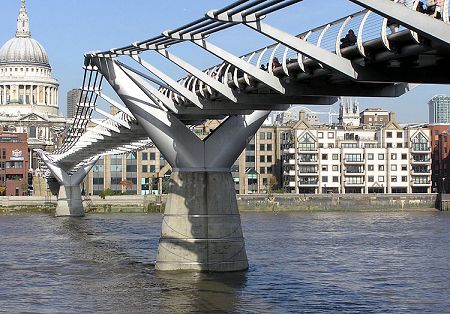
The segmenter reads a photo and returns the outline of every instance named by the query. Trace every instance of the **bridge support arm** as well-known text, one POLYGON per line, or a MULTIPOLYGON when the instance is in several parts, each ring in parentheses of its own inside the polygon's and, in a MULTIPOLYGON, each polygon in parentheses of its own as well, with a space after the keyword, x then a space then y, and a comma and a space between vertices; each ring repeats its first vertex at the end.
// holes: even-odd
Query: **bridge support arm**
POLYGON ((53 163, 44 153, 40 153, 41 158, 52 174, 56 178, 60 185, 55 216, 58 217, 81 217, 85 215, 82 199, 82 192, 80 186, 80 184, 97 161, 99 157, 91 159, 73 174, 69 174, 60 167, 53 163))

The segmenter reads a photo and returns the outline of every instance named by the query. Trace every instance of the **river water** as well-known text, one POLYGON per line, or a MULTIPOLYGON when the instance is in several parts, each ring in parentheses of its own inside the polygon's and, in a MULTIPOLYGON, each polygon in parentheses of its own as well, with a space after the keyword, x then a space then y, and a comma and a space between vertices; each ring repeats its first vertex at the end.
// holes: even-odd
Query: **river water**
POLYGON ((58 219, 42 214, 0 215, 0 311, 11 313, 23 312, 60 313, 112 312, 117 313, 181 313, 190 312, 223 313, 374 312, 436 312, 450 312, 450 214, 435 212, 355 212, 309 213, 303 212, 282 214, 264 213, 242 213, 242 221, 250 267, 248 272, 227 274, 169 273, 155 272, 154 266, 161 223, 161 214, 147 214, 90 215, 83 219, 58 219))

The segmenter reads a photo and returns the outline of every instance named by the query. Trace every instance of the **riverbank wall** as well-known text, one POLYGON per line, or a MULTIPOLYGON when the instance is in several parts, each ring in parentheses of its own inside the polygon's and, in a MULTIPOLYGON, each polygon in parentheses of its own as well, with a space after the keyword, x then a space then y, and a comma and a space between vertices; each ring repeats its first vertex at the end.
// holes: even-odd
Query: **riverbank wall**
MULTIPOLYGON (((364 210, 405 210, 438 208, 438 194, 370 194, 366 195, 360 194, 326 194, 322 195, 300 194, 296 195, 290 194, 254 194, 252 195, 237 195, 238 206, 241 211, 330 211, 347 210, 351 211, 364 210)), ((85 201, 86 212, 127 212, 131 213, 154 212, 163 212, 166 200, 166 195, 159 196, 153 195, 140 196, 136 195, 124 195, 120 196, 108 196, 104 199, 94 196, 85 201)), ((56 205, 56 198, 8 196, 10 197, 0 197, 0 212, 29 211, 40 211, 47 212, 53 210, 56 205)))

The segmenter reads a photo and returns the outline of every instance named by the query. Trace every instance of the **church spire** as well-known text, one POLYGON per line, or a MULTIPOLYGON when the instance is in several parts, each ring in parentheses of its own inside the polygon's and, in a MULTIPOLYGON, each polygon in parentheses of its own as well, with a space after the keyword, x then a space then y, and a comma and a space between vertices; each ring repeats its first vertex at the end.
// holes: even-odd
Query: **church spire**
POLYGON ((25 0, 21 0, 22 3, 17 21, 17 28, 16 37, 30 37, 31 35, 29 27, 29 20, 26 9, 25 0))

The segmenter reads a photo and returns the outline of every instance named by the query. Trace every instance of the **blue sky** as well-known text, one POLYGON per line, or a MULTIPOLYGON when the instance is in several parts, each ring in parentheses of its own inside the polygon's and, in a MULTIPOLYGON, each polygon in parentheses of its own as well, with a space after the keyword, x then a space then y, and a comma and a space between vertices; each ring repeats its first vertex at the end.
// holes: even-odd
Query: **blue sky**
MULTIPOLYGON (((105 50, 126 45, 133 42, 150 38, 166 30, 178 27, 201 17, 208 10, 222 7, 235 1, 215 0, 130 0, 126 1, 120 0, 27 0, 27 7, 30 20, 32 36, 42 44, 48 52, 54 76, 60 82, 60 111, 66 113, 66 91, 81 86, 83 55, 87 51, 105 50)), ((361 9, 347 0, 305 0, 304 2, 269 16, 267 21, 277 27, 293 33, 299 33, 352 13, 361 9)), ((361 108, 377 106, 397 112, 398 119, 402 122, 422 122, 428 119, 427 101, 435 94, 450 94, 450 85, 430 85, 419 87, 400 98, 392 99, 379 98, 375 99, 360 99, 361 108)), ((271 43, 268 39, 241 26, 237 26, 221 34, 212 36, 211 41, 236 54, 243 54, 271 43)), ((15 34, 16 20, 20 6, 20 0, 1 0, 0 43, 4 43, 15 34)), ((206 68, 219 61, 189 44, 182 44, 172 50, 200 68, 206 68)), ((184 74, 177 69, 152 56, 149 61, 163 68, 176 78, 184 74)))

